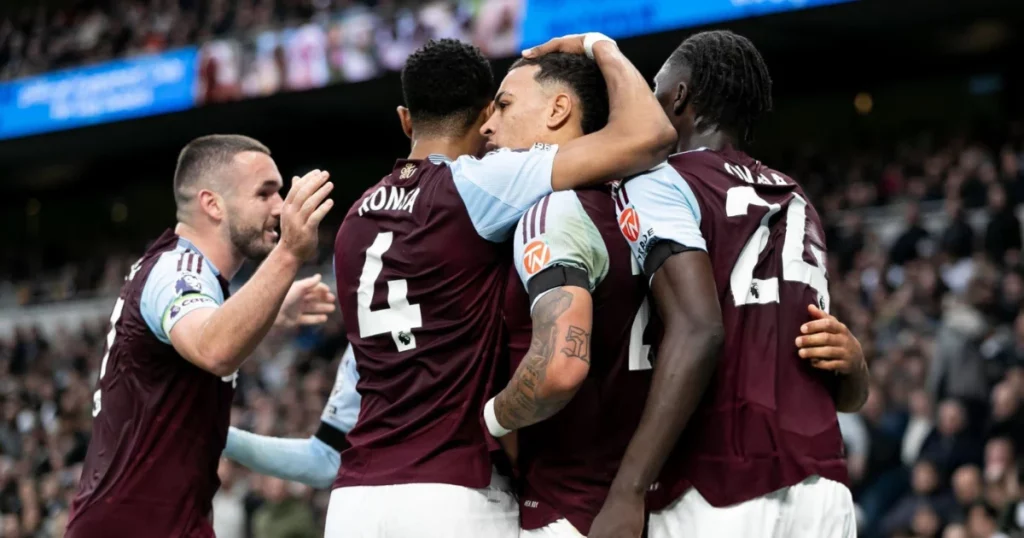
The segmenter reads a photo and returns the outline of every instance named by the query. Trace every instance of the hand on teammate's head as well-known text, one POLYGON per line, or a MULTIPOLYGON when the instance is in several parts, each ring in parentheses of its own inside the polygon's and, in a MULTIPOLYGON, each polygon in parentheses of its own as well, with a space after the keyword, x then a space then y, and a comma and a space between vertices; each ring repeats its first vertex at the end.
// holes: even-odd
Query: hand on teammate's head
POLYGON ((540 45, 524 50, 522 54, 524 57, 531 58, 541 56, 552 53, 560 52, 574 54, 585 54, 584 43, 585 34, 572 34, 561 37, 554 38, 540 45))

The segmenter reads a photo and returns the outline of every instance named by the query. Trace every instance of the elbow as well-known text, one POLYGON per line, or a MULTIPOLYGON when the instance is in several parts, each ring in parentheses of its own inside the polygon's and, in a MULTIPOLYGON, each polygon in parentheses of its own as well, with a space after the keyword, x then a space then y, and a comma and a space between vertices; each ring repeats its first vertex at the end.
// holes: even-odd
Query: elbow
POLYGON ((725 333, 723 323, 719 320, 715 321, 702 323, 695 338, 702 351, 700 359, 705 367, 710 371, 714 371, 717 366, 725 341, 725 333))
POLYGON ((232 375, 237 371, 238 367, 232 357, 222 356, 208 354, 201 357, 197 364, 206 371, 214 375, 221 377, 228 377, 232 375))
POLYGON ((200 341, 193 351, 195 357, 192 361, 195 365, 212 374, 221 377, 227 377, 232 375, 238 370, 240 363, 235 356, 222 346, 210 345, 200 341))
POLYGON ((688 320, 684 323, 674 323, 666 326, 666 334, 673 334, 678 336, 677 345, 684 346, 693 350, 691 357, 693 361, 692 368, 704 378, 710 379, 710 375, 716 368, 724 345, 725 333, 723 323, 719 318, 712 320, 688 320))
MULTIPOLYGON (((621 149, 640 162, 644 170, 652 168, 665 161, 675 149, 678 137, 674 128, 665 117, 663 121, 651 122, 642 122, 643 130, 623 136, 623 140, 634 140, 633 144, 623 144, 621 149)), ((665 116, 660 111, 660 115, 665 116)))
POLYGON ((667 159, 675 149, 678 141, 678 135, 675 129, 666 117, 661 121, 657 122, 658 127, 652 130, 652 153, 657 164, 667 159))
POLYGON ((544 382, 543 391, 550 397, 554 397, 559 400, 571 398, 579 389, 585 380, 589 372, 589 364, 576 358, 564 359, 555 359, 549 367, 548 374, 544 382))

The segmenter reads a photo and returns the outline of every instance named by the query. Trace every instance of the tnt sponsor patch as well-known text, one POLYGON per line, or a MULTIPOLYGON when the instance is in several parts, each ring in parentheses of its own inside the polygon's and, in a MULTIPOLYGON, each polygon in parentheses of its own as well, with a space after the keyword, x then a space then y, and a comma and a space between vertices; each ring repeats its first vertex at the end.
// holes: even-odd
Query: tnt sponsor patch
POLYGON ((550 262, 551 256, 550 248, 544 241, 539 239, 531 242, 524 248, 523 255, 523 267, 528 276, 532 276, 540 271, 550 262))
POLYGON ((618 220, 620 229, 629 242, 635 242, 638 240, 640 232, 640 225, 638 213, 631 207, 627 207, 621 214, 618 220))

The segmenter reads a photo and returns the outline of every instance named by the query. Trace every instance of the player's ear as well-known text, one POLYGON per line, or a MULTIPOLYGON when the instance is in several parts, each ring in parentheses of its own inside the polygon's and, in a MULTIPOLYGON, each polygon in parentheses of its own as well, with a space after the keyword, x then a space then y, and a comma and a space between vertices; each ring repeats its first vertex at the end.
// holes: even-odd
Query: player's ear
POLYGON ((573 107, 573 103, 571 97, 565 93, 557 93, 553 100, 547 118, 547 127, 551 130, 556 130, 562 127, 569 119, 571 115, 573 107))
POLYGON ((402 129, 406 136, 411 139, 413 134, 413 131, 411 115, 409 111, 406 107, 400 105, 397 108, 397 113, 399 117, 402 129))
POLYGON ((214 220, 220 221, 224 219, 225 215, 225 206, 223 198, 211 190, 201 189, 196 198, 200 210, 214 220))
POLYGON ((685 82, 679 82, 677 86, 673 102, 673 113, 676 115, 682 115, 690 99, 690 94, 689 89, 685 82))

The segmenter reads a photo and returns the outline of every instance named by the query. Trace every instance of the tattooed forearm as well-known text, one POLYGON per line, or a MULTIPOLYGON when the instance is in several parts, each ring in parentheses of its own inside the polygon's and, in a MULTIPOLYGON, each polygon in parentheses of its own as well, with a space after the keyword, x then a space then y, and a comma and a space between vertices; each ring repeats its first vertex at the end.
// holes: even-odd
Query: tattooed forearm
POLYGON ((560 350, 567 356, 577 358, 588 364, 590 363, 588 351, 590 335, 587 331, 575 326, 570 326, 566 338, 567 345, 560 350))
POLYGON ((572 305, 574 295, 562 289, 556 289, 549 292, 540 299, 533 309, 533 334, 530 348, 517 369, 513 378, 508 385, 495 399, 495 413, 501 425, 510 430, 518 429, 546 419, 558 412, 570 401, 575 391, 560 390, 548 384, 548 368, 557 353, 589 363, 589 332, 576 326, 569 326, 568 333, 564 338, 560 338, 557 321, 572 305))

